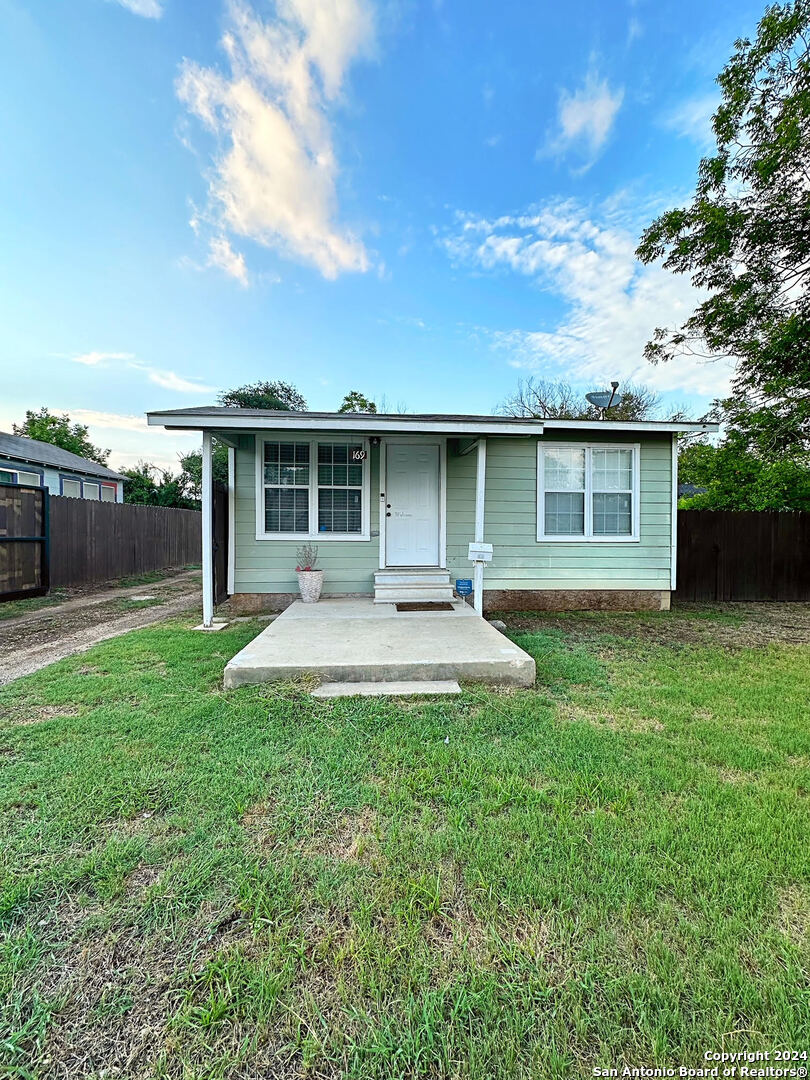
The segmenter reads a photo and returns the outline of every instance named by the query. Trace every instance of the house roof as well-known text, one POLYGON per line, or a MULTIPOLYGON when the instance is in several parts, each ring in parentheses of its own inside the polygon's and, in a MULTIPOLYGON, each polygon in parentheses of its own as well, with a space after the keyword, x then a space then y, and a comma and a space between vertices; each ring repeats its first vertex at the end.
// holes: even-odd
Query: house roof
POLYGON ((369 434, 420 432, 468 435, 541 435, 545 429, 562 430, 609 431, 676 433, 683 431, 716 431, 719 425, 705 422, 565 420, 467 414, 399 414, 286 411, 209 406, 146 413, 149 425, 177 429, 207 429, 330 430, 341 429, 369 434))
POLYGON ((60 470, 114 480, 125 480, 125 477, 95 462, 63 449, 55 445, 26 437, 0 432, 0 458, 33 464, 53 467, 60 470))

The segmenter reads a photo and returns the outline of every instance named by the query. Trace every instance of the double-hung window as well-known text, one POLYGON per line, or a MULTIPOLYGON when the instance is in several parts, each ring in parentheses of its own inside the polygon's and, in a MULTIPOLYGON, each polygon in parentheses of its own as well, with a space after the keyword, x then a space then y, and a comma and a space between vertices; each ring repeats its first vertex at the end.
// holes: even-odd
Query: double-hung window
POLYGON ((279 538, 298 539, 369 539, 369 467, 367 443, 363 440, 338 440, 324 439, 259 440, 259 459, 261 470, 257 492, 257 539, 279 538))
POLYGON ((632 541, 639 539, 638 493, 639 445, 608 446, 604 445, 550 444, 539 441, 538 449, 538 540, 575 541, 579 540, 632 541))

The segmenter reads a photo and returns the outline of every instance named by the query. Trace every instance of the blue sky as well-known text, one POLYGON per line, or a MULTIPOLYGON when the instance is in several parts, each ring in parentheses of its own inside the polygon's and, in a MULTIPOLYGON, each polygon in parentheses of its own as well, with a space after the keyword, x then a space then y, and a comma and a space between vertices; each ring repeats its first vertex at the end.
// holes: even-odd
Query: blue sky
POLYGON ((89 423, 94 440, 113 449, 112 464, 129 465, 142 457, 167 465, 196 438, 145 430, 144 411, 210 403, 219 389, 267 377, 295 382, 314 409, 334 409, 350 388, 409 411, 492 412, 523 376, 560 377, 587 389, 613 378, 642 380, 697 413, 727 384, 727 369, 691 361, 650 369, 640 353, 653 328, 685 317, 695 300, 689 283, 633 260, 639 232, 656 213, 689 197, 716 99, 714 80, 738 36, 752 33, 764 5, 740 0, 570 0, 565 4, 519 0, 390 0, 194 0, 0 0, 0 64, 6 83, 0 126, 1 343, 3 372, 0 429, 42 404, 89 423))

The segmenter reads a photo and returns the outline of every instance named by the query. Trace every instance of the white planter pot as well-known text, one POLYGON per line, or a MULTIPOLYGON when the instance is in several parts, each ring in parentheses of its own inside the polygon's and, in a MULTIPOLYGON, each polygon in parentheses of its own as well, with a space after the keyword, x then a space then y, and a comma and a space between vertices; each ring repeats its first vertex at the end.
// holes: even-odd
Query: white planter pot
POLYGON ((313 570, 309 571, 297 571, 301 598, 304 603, 314 603, 318 601, 321 594, 323 579, 323 571, 319 570, 313 570))

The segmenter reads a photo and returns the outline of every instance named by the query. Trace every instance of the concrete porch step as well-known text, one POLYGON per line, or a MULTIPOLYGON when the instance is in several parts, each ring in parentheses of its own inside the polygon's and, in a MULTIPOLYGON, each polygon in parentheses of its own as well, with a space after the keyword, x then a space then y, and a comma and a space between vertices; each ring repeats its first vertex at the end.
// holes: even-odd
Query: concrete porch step
POLYGON ((329 699, 353 696, 406 696, 429 695, 453 695, 461 693, 460 684, 454 680, 441 680, 427 681, 404 680, 400 681, 378 682, 361 681, 357 682, 329 682, 323 684, 311 692, 314 698, 329 699))
POLYGON ((375 585, 439 584, 448 585, 450 581, 449 570, 436 568, 397 568, 375 571, 375 585))
POLYGON ((375 588, 374 602, 378 604, 385 603, 389 604, 394 603, 431 602, 440 603, 453 602, 454 598, 452 587, 441 587, 433 588, 426 586, 393 586, 375 588))
POLYGON ((449 571, 438 568, 404 568, 388 569, 375 572, 375 589, 374 600, 376 604, 410 602, 453 602, 453 591, 449 571))

